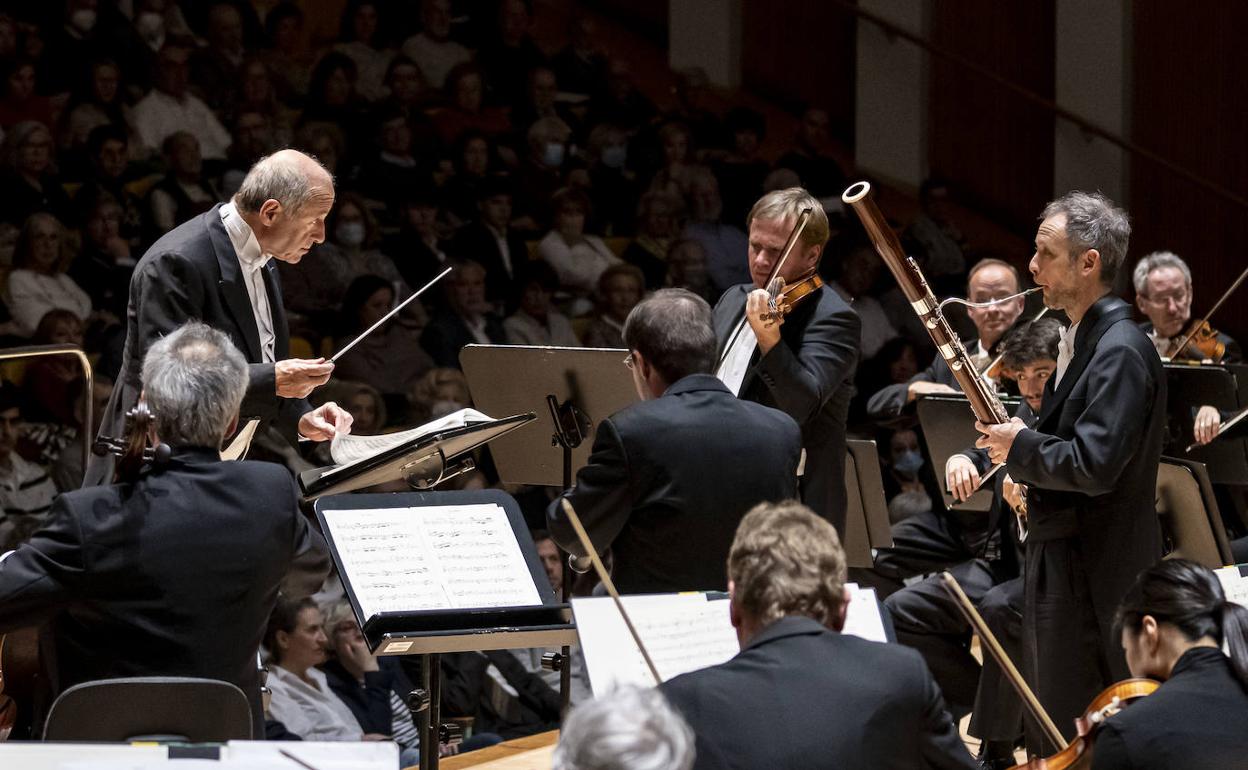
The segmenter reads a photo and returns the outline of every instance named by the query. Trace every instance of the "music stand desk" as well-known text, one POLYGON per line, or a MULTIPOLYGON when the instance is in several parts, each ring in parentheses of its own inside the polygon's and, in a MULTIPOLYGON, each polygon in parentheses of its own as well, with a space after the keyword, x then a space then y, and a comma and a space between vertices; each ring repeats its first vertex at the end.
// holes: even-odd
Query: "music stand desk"
MULTIPOLYGON (((973 446, 980 435, 974 428, 975 417, 964 395, 923 395, 916 400, 916 406, 928 459, 937 478, 942 492, 942 499, 946 510, 965 512, 988 512, 992 505, 994 484, 986 484, 966 501, 954 508, 954 496, 947 490, 944 477, 946 463, 951 456, 973 446)), ((1019 399, 1001 399, 1009 413, 1013 414, 1020 403, 1019 399)))

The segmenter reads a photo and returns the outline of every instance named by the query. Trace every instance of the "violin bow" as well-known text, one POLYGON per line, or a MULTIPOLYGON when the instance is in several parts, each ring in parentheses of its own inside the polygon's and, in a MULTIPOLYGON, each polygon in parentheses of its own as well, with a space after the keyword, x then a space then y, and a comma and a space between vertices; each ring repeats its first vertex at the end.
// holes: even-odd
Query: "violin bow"
POLYGON ((1169 357, 1172 361, 1176 359, 1190 343, 1199 329, 1203 327, 1229 297, 1248 277, 1248 268, 1245 269, 1205 315, 1200 322, 1194 325, 1191 330, 1184 338, 1178 347, 1169 357))
POLYGON ((950 572, 944 570, 941 574, 942 585, 981 640, 982 644, 998 664, 1032 716, 1040 726, 1049 740, 1061 750, 1067 748, 1068 744, 1041 704, 959 584, 950 572))
POLYGON ((561 501, 561 505, 583 547, 588 555, 595 570, 604 587, 613 600, 630 634, 633 638, 657 686, 663 681, 650 655, 623 604, 620 596, 590 539, 579 517, 569 500, 565 497, 561 501))
MULTIPOLYGON (((797 221, 788 238, 780 256, 769 275, 765 288, 770 292, 773 283, 801 235, 813 212, 813 208, 807 207, 799 213, 797 221)), ((747 319, 743 317, 725 347, 716 368, 723 365, 725 359, 745 326, 747 319)), ((774 294, 771 301, 771 310, 776 311, 774 294)))

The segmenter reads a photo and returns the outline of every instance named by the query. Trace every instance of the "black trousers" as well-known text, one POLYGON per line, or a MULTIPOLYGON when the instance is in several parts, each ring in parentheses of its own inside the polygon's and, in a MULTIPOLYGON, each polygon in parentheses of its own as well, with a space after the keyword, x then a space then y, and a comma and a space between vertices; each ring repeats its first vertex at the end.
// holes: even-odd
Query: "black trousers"
MULTIPOLYGON (((1074 538, 1038 542, 1027 540, 1024 574, 1024 603, 1022 628, 1024 676, 1060 732, 1069 740, 1075 736, 1074 719, 1082 714, 1093 698, 1112 682, 1114 668, 1107 658, 1108 640, 1104 640, 1093 609, 1089 583, 1080 546, 1074 538)), ((1049 755, 1056 748, 1028 721, 1026 733, 1028 750, 1034 754, 1049 755)))
MULTIPOLYGON (((983 645, 983 664, 979 679, 968 733, 985 741, 1014 743, 1023 732, 1023 702, 994 658, 983 645)), ((1022 666, 1022 618, 1024 594, 1024 582, 1022 577, 1016 577, 993 586, 978 604, 979 611, 989 629, 1016 668, 1022 666)))
POLYGON ((892 527, 893 547, 878 550, 872 570, 855 570, 850 579, 875 588, 882 599, 902 589, 909 578, 943 570, 976 558, 976 554, 965 542, 960 524, 946 513, 929 511, 912 516, 899 522, 892 527))

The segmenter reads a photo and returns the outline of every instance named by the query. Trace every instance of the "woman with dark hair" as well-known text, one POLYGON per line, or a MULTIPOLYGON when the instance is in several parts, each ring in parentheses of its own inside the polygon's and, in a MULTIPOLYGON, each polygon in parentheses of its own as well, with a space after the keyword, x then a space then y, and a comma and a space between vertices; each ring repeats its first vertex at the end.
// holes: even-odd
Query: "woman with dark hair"
POLYGON ((1248 608, 1227 601, 1220 581, 1209 569, 1189 560, 1174 559, 1161 562, 1141 573, 1120 604, 1116 618, 1131 675, 1161 680, 1161 688, 1108 719, 1101 727, 1094 744, 1092 770, 1149 770, 1153 769, 1220 770, 1244 766, 1248 758, 1248 608))
POLYGON ((0 128, 7 130, 12 126, 25 121, 36 121, 50 126, 55 113, 52 102, 49 98, 36 93, 37 76, 35 61, 24 58, 19 58, 0 65, 0 73, 4 77, 0 82, 0 86, 3 90, 3 98, 0 98, 0 128))
MULTIPOLYGON (((124 102, 120 67, 113 59, 101 58, 92 62, 80 87, 71 100, 63 115, 60 125, 58 143, 66 151, 82 154, 92 130, 103 125, 113 125, 129 133, 128 112, 124 102)), ((85 161, 85 157, 79 157, 79 161, 85 161)))
MULTIPOLYGON (((405 412, 405 394, 409 385, 433 367, 433 360, 419 344, 426 319, 417 302, 413 302, 401 313, 363 339, 337 362, 336 376, 371 384, 381 393, 392 416, 401 420, 405 412)), ((395 306, 396 298, 393 282, 376 275, 363 275, 354 279, 346 291, 339 316, 336 346, 341 348, 386 315, 395 306)))
POLYGON ((340 42, 334 45, 333 50, 347 55, 355 64, 358 74, 356 89, 362 98, 370 102, 379 101, 384 95, 383 80, 395 51, 385 46, 385 39, 381 23, 382 10, 377 0, 350 0, 343 10, 340 26, 340 42))
POLYGON ((480 131, 488 136, 497 137, 505 133, 510 127, 507 113, 500 108, 485 105, 485 84, 482 72, 474 63, 464 63, 454 67, 447 76, 445 87, 448 106, 433 113, 432 118, 445 144, 452 146, 463 132, 470 130, 480 131))
POLYGON ((266 44, 262 55, 271 70, 279 99, 289 105, 295 105, 302 101, 308 90, 310 65, 303 37, 304 14, 295 3, 285 0, 272 8, 266 15, 264 20, 266 44))
POLYGON ((498 170, 498 159, 493 141, 478 130, 469 130, 462 133, 456 142, 452 152, 455 175, 447 182, 444 194, 447 210, 461 224, 477 219, 479 192, 484 181, 498 170))
POLYGON ((326 122, 338 125, 346 135, 348 148, 361 146, 367 137, 363 104, 356 91, 357 69, 352 59, 343 53, 332 51, 325 54, 316 65, 311 74, 305 106, 300 122, 300 126, 313 122, 326 122))

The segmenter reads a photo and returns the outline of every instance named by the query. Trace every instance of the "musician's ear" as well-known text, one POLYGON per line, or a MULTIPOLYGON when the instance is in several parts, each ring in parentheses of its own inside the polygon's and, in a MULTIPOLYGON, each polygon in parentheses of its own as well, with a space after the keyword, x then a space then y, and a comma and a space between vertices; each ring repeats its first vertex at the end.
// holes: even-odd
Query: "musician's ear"
POLYGON ((824 246, 819 244, 815 244, 808 247, 805 254, 807 264, 809 268, 813 269, 819 262, 822 251, 824 246))
POLYGON ((260 206, 259 215, 260 221, 267 226, 271 226, 279 215, 282 209, 280 202, 275 199, 268 199, 260 206))
POLYGON ((1099 279, 1101 256, 1098 250, 1094 249, 1087 249, 1079 258, 1079 265, 1077 266, 1080 271, 1093 276, 1099 279))

